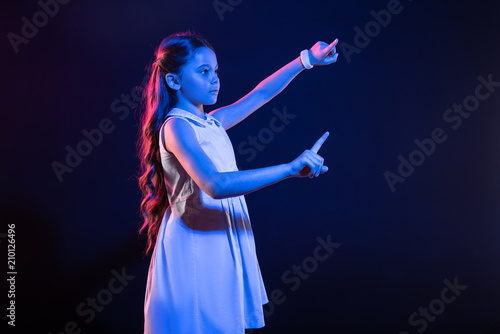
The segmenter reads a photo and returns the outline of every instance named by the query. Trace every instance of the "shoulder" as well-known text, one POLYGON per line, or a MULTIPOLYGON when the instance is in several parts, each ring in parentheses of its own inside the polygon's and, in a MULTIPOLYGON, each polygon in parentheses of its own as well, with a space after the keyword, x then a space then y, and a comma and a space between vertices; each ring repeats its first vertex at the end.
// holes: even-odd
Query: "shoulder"
POLYGON ((181 151, 198 144, 197 136, 195 131, 188 120, 180 117, 170 117, 165 121, 164 126, 163 134, 165 147, 169 153, 175 153, 181 151))

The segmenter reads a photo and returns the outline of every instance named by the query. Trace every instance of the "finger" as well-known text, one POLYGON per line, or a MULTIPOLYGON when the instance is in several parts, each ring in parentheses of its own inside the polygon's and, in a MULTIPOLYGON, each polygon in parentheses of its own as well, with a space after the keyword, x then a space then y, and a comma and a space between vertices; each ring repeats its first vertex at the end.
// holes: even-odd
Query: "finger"
POLYGON ((326 53, 328 53, 336 46, 338 42, 338 38, 336 39, 330 44, 328 46, 325 50, 326 50, 326 53))
POLYGON ((323 165, 324 159, 322 158, 318 155, 316 161, 316 163, 315 168, 313 173, 314 177, 317 177, 319 174, 323 165))
POLYGON ((322 166, 323 158, 317 155, 313 155, 313 154, 309 152, 309 154, 305 157, 304 161, 307 165, 308 168, 307 173, 304 173, 304 176, 309 176, 307 177, 312 178, 316 176, 321 166, 322 166))
POLYGON ((329 168, 326 166, 322 166, 322 168, 320 174, 322 174, 328 171, 329 168))
POLYGON ((320 172, 322 167, 322 165, 319 165, 314 175, 315 177, 319 177, 318 176, 320 172))
POLYGON ((338 57, 338 53, 335 53, 333 56, 326 59, 325 60, 324 62, 327 64, 330 64, 336 62, 338 57))
POLYGON ((328 130, 314 145, 311 149, 314 153, 317 153, 326 139, 329 135, 329 134, 328 130))
POLYGON ((311 160, 313 163, 313 167, 310 173, 314 177, 318 175, 319 171, 320 171, 323 164, 324 159, 320 156, 317 154, 311 152, 310 155, 311 160))
POLYGON ((311 178, 317 177, 318 171, 318 167, 320 167, 320 165, 316 164, 316 167, 311 172, 309 175, 310 179, 311 178))
POLYGON ((332 57, 332 55, 336 54, 336 47, 334 47, 330 52, 326 54, 325 59, 328 59, 332 57))
POLYGON ((323 168, 324 158, 323 160, 322 158, 321 163, 318 167, 318 169, 316 173, 316 177, 320 174, 323 168))
POLYGON ((323 164, 324 159, 318 155, 310 152, 310 156, 309 154, 307 158, 308 165, 309 163, 310 168, 307 174, 307 176, 311 178, 316 177, 317 177, 320 171, 323 164))

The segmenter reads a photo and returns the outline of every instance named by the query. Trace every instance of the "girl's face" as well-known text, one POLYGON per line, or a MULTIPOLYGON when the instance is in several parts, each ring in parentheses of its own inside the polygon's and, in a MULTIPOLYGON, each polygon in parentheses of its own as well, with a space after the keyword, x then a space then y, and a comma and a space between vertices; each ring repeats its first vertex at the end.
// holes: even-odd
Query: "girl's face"
POLYGON ((220 85, 218 74, 218 66, 215 53, 209 47, 201 47, 196 50, 193 59, 184 65, 179 79, 180 87, 180 93, 195 106, 204 105, 211 105, 216 103, 220 85))

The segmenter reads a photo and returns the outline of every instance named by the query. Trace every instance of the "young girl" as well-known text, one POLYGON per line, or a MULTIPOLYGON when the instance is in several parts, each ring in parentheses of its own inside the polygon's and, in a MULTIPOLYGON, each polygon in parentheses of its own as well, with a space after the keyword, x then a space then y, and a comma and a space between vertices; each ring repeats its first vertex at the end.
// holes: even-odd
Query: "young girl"
POLYGON ((242 171, 238 170, 232 145, 225 131, 243 120, 283 90, 295 76, 305 68, 334 63, 338 55, 335 50, 336 40, 329 44, 318 42, 309 50, 304 50, 301 55, 263 81, 244 97, 232 104, 206 113, 203 106, 216 104, 220 86, 217 60, 213 47, 202 37, 188 31, 171 35, 164 39, 157 49, 145 95, 145 112, 142 118, 142 135, 139 141, 141 162, 140 186, 144 195, 141 205, 144 222, 139 232, 147 231, 148 240, 146 253, 153 251, 149 268, 144 307, 144 334, 235 334, 244 333, 246 328, 260 328, 264 326, 263 304, 268 302, 255 250, 254 238, 244 195, 288 178, 297 177, 316 177, 329 169, 323 165, 324 159, 317 153, 328 135, 328 131, 308 150, 291 162, 269 167, 242 171))

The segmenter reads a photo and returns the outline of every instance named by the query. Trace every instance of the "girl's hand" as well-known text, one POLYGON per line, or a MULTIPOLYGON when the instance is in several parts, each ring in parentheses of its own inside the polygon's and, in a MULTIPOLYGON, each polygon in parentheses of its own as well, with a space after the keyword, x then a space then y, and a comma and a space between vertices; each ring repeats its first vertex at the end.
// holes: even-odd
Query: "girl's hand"
POLYGON ((320 156, 317 153, 328 136, 329 132, 327 131, 314 145, 310 150, 306 150, 298 157, 294 160, 288 164, 289 170, 288 177, 304 177, 309 176, 309 178, 316 177, 320 174, 324 173, 328 171, 328 167, 323 165, 324 159, 320 156))
POLYGON ((338 42, 338 37, 330 44, 324 43, 326 42, 318 41, 309 51, 309 55, 310 61, 312 65, 328 65, 332 63, 336 62, 338 55, 336 52, 336 45, 338 42))

